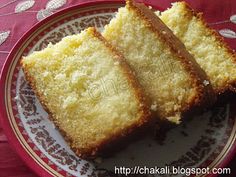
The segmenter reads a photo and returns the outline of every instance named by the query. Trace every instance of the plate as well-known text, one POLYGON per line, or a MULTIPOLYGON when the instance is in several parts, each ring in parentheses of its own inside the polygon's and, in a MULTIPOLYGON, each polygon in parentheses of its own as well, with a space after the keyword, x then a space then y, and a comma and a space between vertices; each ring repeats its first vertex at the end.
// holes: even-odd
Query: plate
POLYGON ((18 42, 14 47, 7 59, 1 74, 1 106, 2 110, 1 122, 9 141, 24 161, 40 176, 71 176, 90 177, 99 176, 103 177, 114 176, 115 167, 133 167, 138 165, 141 167, 163 167, 167 166, 184 167, 207 167, 212 168, 225 166, 235 153, 236 147, 236 124, 235 113, 236 104, 232 102, 222 105, 216 106, 202 115, 193 118, 187 122, 179 125, 167 132, 166 137, 161 144, 155 137, 147 136, 129 144, 126 148, 110 157, 102 159, 98 158, 93 161, 88 161, 78 158, 67 145, 60 134, 52 123, 48 119, 48 115, 42 107, 35 95, 27 83, 19 63, 21 58, 36 50, 40 50, 46 47, 48 43, 55 43, 65 36, 77 33, 90 26, 94 26, 101 31, 114 15, 118 7, 123 6, 122 2, 116 2, 109 1, 105 2, 97 2, 83 4, 71 7, 54 14, 37 24, 26 33, 18 42))

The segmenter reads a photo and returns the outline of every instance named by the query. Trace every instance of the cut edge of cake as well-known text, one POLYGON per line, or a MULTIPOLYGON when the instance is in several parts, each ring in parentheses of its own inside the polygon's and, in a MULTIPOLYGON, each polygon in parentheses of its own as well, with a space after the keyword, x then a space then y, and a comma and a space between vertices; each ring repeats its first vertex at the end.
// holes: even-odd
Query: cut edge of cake
POLYGON ((54 116, 47 107, 47 103, 41 94, 37 90, 34 79, 27 71, 27 67, 24 63, 22 58, 20 62, 27 81, 36 95, 45 110, 49 114, 49 119, 53 122, 68 144, 79 157, 87 159, 91 159, 95 158, 100 155, 103 155, 105 151, 114 151, 110 148, 114 148, 114 143, 119 147, 119 142, 124 140, 129 137, 141 131, 147 127, 150 123, 152 119, 150 110, 148 106, 149 102, 144 95, 142 89, 136 79, 133 72, 125 61, 123 55, 116 50, 94 27, 90 27, 85 30, 102 42, 111 52, 113 55, 114 53, 113 59, 118 62, 121 70, 128 80, 130 87, 134 90, 135 96, 139 103, 139 109, 140 117, 136 123, 130 126, 126 127, 125 130, 121 131, 115 135, 101 141, 96 146, 90 147, 86 149, 79 149, 73 146, 73 138, 69 137, 67 134, 60 126, 54 118, 54 116))
POLYGON ((155 13, 143 4, 134 2, 133 0, 126 0, 126 4, 127 8, 133 11, 146 22, 146 26, 147 26, 155 33, 161 38, 161 40, 169 46, 173 53, 177 54, 182 64, 191 77, 194 87, 196 87, 198 91, 198 94, 194 96, 190 104, 182 108, 180 113, 181 113, 180 117, 175 119, 170 121, 172 121, 179 124, 181 118, 187 115, 204 110, 206 108, 210 107, 215 101, 215 95, 213 91, 212 87, 206 74, 200 67, 196 62, 192 55, 188 53, 184 45, 173 33, 155 14, 155 13))
MULTIPOLYGON (((191 18, 196 17, 197 21, 201 23, 202 27, 206 29, 211 35, 215 37, 215 39, 219 44, 220 42, 220 47, 225 48, 227 51, 227 53, 232 61, 232 62, 236 64, 236 54, 225 41, 223 37, 215 30, 209 26, 205 19, 203 17, 203 13, 201 12, 196 12, 187 2, 183 1, 178 1, 180 2, 176 2, 172 3, 172 6, 176 4, 181 5, 185 13, 184 15, 189 17, 191 18)), ((221 88, 214 89, 216 95, 222 95, 227 94, 231 92, 236 93, 236 77, 235 80, 228 82, 227 83, 224 87, 219 87, 221 88)), ((158 11, 156 14, 157 16, 161 16, 158 11)), ((168 10, 172 8, 172 7, 168 9, 166 10, 168 10)))

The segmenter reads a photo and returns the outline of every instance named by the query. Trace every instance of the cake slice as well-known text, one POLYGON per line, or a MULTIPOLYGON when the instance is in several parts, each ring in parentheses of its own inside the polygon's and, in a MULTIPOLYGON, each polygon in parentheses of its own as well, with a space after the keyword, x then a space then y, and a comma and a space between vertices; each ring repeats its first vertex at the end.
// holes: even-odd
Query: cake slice
POLYGON ((131 0, 126 0, 126 6, 119 9, 117 14, 105 28, 102 34, 109 41, 121 51, 122 51, 127 61, 135 72, 138 79, 146 92, 146 94, 152 101, 151 110, 159 116, 163 120, 168 120, 176 123, 180 122, 182 116, 186 113, 201 109, 204 107, 211 105, 214 100, 214 95, 209 81, 204 71, 199 66, 191 55, 187 51, 184 46, 154 13, 142 4, 136 3, 131 0))
POLYGON ((161 19, 174 33, 185 45, 187 49, 195 58, 197 62, 207 74, 210 80, 214 90, 218 95, 231 91, 236 92, 236 57, 235 53, 231 50, 218 34, 212 29, 208 27, 208 26, 202 17, 202 14, 194 12, 194 10, 185 2, 177 2, 172 4, 171 8, 163 12, 160 17, 161 19))
POLYGON ((77 155, 84 158, 93 158, 114 142, 116 142, 126 135, 131 133, 139 127, 148 122, 150 112, 146 105, 144 96, 129 67, 124 60, 121 54, 116 51, 94 28, 90 28, 78 34, 63 38, 58 44, 51 45, 39 52, 34 52, 21 60, 21 64, 26 77, 37 96, 46 109, 50 116, 51 120, 55 123, 77 155))

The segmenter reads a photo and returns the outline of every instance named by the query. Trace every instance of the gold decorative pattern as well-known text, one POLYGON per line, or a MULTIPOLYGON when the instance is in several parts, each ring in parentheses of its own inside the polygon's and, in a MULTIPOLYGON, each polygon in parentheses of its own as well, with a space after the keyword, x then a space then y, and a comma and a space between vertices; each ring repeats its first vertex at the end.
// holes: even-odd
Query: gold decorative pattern
MULTIPOLYGON (((31 133, 36 135, 35 138, 35 139, 51 157, 55 158, 59 163, 63 165, 67 165, 71 170, 77 171, 77 168, 80 163, 81 159, 79 159, 74 156, 70 154, 63 148, 61 148, 61 145, 55 142, 57 141, 51 137, 49 133, 45 128, 45 126, 39 126, 35 128, 30 127, 31 131, 31 133)), ((80 175, 87 174, 85 173, 84 173, 80 175)), ((89 168, 89 167, 90 166, 86 167, 89 168)))
POLYGON ((55 30, 51 33, 43 40, 36 46, 35 50, 37 51, 41 50, 47 46, 50 43, 54 44, 58 42, 64 37, 68 35, 70 35, 78 33, 84 29, 88 27, 94 26, 95 27, 100 28, 104 26, 111 20, 112 16, 113 15, 105 14, 107 15, 101 14, 96 15, 98 16, 93 16, 85 18, 79 21, 75 21, 71 23, 68 23, 66 26, 62 27, 61 27, 57 30, 55 30))

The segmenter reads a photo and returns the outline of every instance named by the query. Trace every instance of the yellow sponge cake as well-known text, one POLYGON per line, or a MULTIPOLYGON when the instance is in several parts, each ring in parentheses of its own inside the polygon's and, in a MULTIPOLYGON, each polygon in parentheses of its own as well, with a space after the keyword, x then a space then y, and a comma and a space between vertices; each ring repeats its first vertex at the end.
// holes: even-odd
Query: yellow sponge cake
POLYGON ((58 44, 51 45, 39 52, 34 52, 28 56, 23 58, 21 62, 25 75, 31 86, 46 109, 53 121, 64 135, 71 147, 79 157, 90 158, 95 157, 106 147, 130 133, 147 122, 149 118, 149 109, 146 105, 144 96, 129 67, 124 60, 121 54, 116 51, 94 28, 90 28, 78 34, 63 38, 58 44))
POLYGON ((196 13, 187 3, 183 2, 177 2, 173 3, 172 7, 161 14, 160 18, 174 33, 185 45, 187 49, 195 58, 197 62, 207 74, 210 80, 214 90, 217 94, 221 94, 230 91, 236 92, 236 56, 234 52, 230 49, 222 39, 214 30, 210 29, 206 23, 203 19, 201 14, 196 13))
POLYGON ((119 9, 117 14, 105 28, 102 35, 123 53, 128 63, 135 72, 140 83, 143 87, 147 95, 152 101, 151 109, 162 119, 167 119, 175 123, 179 123, 183 114, 190 111, 202 108, 212 103, 214 99, 213 91, 204 71, 199 66, 191 55, 187 51, 185 47, 153 12, 142 4, 136 3, 131 0, 126 0, 126 6, 119 9))

